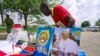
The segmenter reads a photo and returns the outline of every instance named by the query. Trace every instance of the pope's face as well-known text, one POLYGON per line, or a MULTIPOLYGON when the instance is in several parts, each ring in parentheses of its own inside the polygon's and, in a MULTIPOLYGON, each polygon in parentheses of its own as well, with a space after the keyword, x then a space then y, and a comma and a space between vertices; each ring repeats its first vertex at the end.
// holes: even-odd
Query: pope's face
POLYGON ((65 41, 69 36, 69 33, 67 31, 63 31, 62 33, 62 37, 65 41))

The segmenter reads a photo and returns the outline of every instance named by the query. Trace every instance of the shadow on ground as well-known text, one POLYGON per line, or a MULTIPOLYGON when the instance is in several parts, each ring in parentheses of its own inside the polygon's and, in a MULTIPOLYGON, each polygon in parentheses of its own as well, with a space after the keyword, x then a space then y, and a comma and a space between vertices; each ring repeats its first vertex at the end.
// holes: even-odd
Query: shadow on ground
POLYGON ((0 40, 6 40, 7 36, 7 33, 0 33, 0 40))

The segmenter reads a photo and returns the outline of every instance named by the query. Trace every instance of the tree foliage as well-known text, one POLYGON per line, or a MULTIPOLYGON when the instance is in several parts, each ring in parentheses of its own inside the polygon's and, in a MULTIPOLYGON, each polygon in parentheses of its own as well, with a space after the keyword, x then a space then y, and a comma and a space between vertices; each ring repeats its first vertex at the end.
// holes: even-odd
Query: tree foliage
POLYGON ((4 9, 8 9, 8 10, 20 12, 24 13, 33 14, 35 15, 40 13, 39 6, 42 1, 40 0, 3 0, 3 3, 4 9))
POLYGON ((1 14, 2 26, 4 26, 3 15, 3 10, 2 1, 4 0, 0 0, 0 14, 1 14))
POLYGON ((24 15, 25 25, 26 30, 27 28, 27 18, 29 14, 36 15, 40 14, 40 12, 39 8, 40 4, 42 1, 43 0, 3 0, 3 8, 7 10, 19 12, 23 14, 24 15))
POLYGON ((85 21, 81 23, 81 27, 84 28, 85 27, 89 27, 90 26, 90 22, 89 21, 85 21))
POLYGON ((39 24, 47 24, 49 23, 44 20, 46 19, 38 19, 37 22, 39 24))
POLYGON ((99 21, 96 21, 95 25, 98 26, 100 26, 100 19, 97 20, 99 21))
POLYGON ((29 14, 33 15, 36 16, 34 15, 39 15, 40 13, 40 9, 39 11, 40 8, 39 7, 42 1, 43 2, 49 2, 47 3, 51 2, 50 6, 51 5, 53 8, 53 4, 54 5, 60 1, 63 1, 61 0, 3 0, 2 4, 3 6, 4 11, 5 10, 9 10, 14 12, 15 11, 21 13, 23 16, 24 14, 25 26, 26 30, 27 28, 27 18, 29 14))

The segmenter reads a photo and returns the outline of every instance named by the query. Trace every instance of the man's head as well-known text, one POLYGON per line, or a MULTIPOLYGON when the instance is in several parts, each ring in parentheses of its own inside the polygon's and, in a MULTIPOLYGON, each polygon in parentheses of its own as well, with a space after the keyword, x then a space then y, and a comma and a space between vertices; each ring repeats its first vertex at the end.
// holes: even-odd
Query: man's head
POLYGON ((50 11, 49 6, 47 3, 41 3, 40 6, 40 10, 45 16, 49 16, 50 15, 50 11))
POLYGON ((6 18, 9 18, 9 15, 7 13, 6 18))
POLYGON ((64 31, 60 34, 62 34, 62 37, 65 41, 68 37, 69 39, 69 32, 68 31, 64 31))

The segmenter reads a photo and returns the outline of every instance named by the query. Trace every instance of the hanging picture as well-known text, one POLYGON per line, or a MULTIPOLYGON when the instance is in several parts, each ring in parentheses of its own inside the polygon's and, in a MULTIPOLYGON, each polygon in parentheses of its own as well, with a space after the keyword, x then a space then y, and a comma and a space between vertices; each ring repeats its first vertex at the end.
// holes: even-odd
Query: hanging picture
POLYGON ((54 32, 54 28, 47 28, 39 27, 38 30, 36 40, 37 46, 36 53, 35 51, 34 56, 48 56, 50 52, 50 46, 52 42, 53 32, 54 32))
POLYGON ((55 28, 54 33, 53 42, 52 40, 52 45, 51 56, 78 56, 78 53, 79 47, 77 43, 74 38, 74 36, 71 36, 70 33, 71 29, 69 28, 55 28))
POLYGON ((70 31, 71 35, 74 36, 75 41, 78 43, 79 46, 80 42, 81 32, 84 31, 80 28, 71 28, 70 31))

